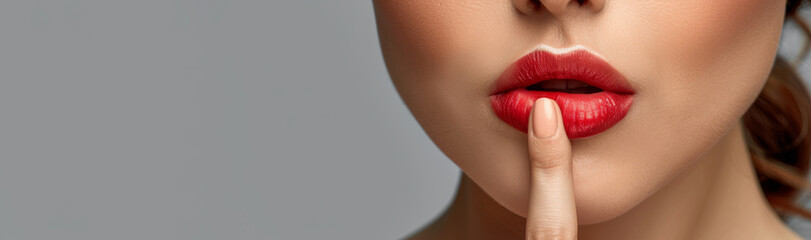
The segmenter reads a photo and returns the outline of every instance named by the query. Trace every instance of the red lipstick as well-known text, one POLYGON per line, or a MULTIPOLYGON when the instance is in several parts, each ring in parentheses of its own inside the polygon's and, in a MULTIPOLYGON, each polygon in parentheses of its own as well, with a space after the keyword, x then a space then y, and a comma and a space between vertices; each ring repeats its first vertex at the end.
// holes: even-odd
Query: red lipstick
POLYGON ((498 79, 490 96, 491 105, 497 116, 506 123, 523 132, 527 132, 529 114, 536 99, 545 97, 556 101, 561 110, 566 132, 569 138, 583 138, 597 134, 608 129, 624 118, 632 105, 634 92, 629 83, 622 75, 603 59, 582 48, 559 54, 537 49, 527 54, 508 67, 498 79))

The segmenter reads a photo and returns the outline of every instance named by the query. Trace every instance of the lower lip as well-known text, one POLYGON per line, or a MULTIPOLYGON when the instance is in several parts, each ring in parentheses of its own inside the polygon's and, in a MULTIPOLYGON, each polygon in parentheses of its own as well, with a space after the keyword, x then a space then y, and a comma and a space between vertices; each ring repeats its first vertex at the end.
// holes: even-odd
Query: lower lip
POLYGON ((492 107, 498 117, 511 126, 525 133, 527 132, 528 120, 532 107, 536 99, 544 97, 556 101, 560 107, 567 136, 571 139, 588 137, 602 132, 610 128, 625 117, 633 101, 633 94, 605 91, 588 94, 575 94, 562 92, 532 91, 523 89, 514 90, 490 96, 492 107))

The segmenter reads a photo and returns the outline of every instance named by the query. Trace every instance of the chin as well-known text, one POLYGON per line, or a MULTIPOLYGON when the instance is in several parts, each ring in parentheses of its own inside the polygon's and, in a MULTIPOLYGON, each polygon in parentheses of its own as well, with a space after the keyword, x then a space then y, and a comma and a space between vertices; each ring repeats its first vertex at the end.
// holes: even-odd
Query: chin
MULTIPOLYGON (((619 217, 625 214, 645 200, 651 193, 631 193, 619 194, 617 187, 601 186, 587 186, 583 184, 579 185, 575 184, 575 197, 578 225, 588 225, 602 223, 619 217)), ((494 197, 503 201, 495 200, 501 205, 513 213, 522 217, 527 217, 527 206, 528 199, 526 193, 521 193, 514 197, 494 197)))
MULTIPOLYGON (((637 149, 633 151, 611 151, 603 149, 616 148, 617 139, 625 139, 625 145, 638 145, 645 142, 652 142, 647 138, 630 131, 613 131, 603 136, 573 141, 572 155, 573 165, 573 181, 578 225, 590 225, 610 221, 629 213, 660 193, 668 194, 662 191, 679 178, 691 165, 701 162, 701 156, 705 153, 719 140, 723 139, 730 128, 724 126, 734 126, 735 121, 717 121, 719 131, 705 131, 701 141, 694 141, 689 145, 685 145, 678 151, 643 151, 648 149, 637 149), (625 135, 634 135, 638 138, 616 138, 612 135, 625 135)), ((485 152, 483 159, 497 159, 504 165, 514 166, 506 168, 470 166, 472 161, 457 161, 466 175, 496 202, 516 215, 523 217, 527 216, 529 168, 524 167, 526 156, 522 153, 526 151, 520 140, 526 136, 520 134, 493 142, 505 145, 492 148, 493 153, 485 152)), ((670 146, 688 140, 671 135, 660 134, 658 138, 664 146, 670 146)), ((462 157, 451 154, 457 160, 462 157)), ((658 136, 654 133, 651 138, 658 136)))
MULTIPOLYGON (((616 187, 602 186, 589 186, 581 184, 575 186, 575 197, 578 225, 586 225, 597 224, 615 219, 627 213, 646 199, 651 193, 632 193, 628 192, 621 194, 616 187)), ((493 197, 499 204, 513 213, 522 217, 527 217, 527 193, 519 193, 512 197, 503 196, 493 197)))

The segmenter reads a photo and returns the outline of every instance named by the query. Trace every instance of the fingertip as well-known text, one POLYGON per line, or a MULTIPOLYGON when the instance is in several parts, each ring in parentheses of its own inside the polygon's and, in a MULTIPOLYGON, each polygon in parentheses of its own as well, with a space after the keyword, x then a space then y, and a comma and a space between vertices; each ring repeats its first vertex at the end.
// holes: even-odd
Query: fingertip
POLYGON ((543 139, 553 137, 562 123, 560 123, 561 118, 558 116, 560 112, 554 101, 548 98, 540 98, 535 100, 531 113, 531 132, 534 137, 543 139))
POLYGON ((564 163, 569 162, 571 157, 571 144, 566 134, 561 114, 560 107, 556 104, 554 100, 547 98, 538 98, 534 103, 530 116, 528 147, 530 160, 530 166, 534 169, 546 170, 566 165, 564 163))

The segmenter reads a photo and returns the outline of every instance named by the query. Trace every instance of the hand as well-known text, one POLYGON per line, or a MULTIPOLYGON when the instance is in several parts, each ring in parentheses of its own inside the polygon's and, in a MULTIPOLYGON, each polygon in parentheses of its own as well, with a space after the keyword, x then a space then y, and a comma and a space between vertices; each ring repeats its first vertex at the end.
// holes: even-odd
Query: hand
POLYGON ((573 189, 571 146, 563 125, 560 108, 554 101, 547 98, 541 98, 535 101, 530 116, 528 130, 528 138, 530 165, 530 189, 526 231, 526 239, 561 240, 573 240, 577 238, 577 223, 573 189))

